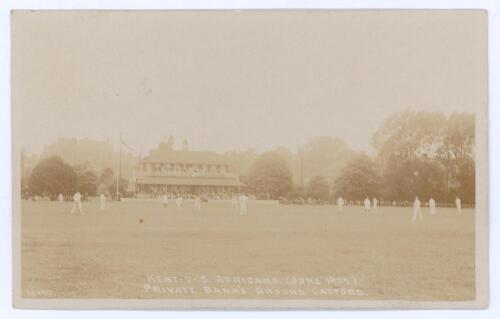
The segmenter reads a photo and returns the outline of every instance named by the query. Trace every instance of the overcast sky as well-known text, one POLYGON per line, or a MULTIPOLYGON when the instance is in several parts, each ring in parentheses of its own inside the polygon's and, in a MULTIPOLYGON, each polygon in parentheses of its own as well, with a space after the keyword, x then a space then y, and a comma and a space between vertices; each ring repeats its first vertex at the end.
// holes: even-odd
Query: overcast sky
POLYGON ((56 141, 58 137, 109 139, 117 145, 120 131, 130 147, 143 154, 157 145, 162 136, 173 133, 178 142, 187 137, 193 149, 208 149, 217 151, 255 149, 261 151, 283 146, 293 150, 315 136, 336 136, 342 138, 354 149, 370 151, 369 138, 391 113, 405 109, 450 112, 473 112, 486 104, 486 14, 476 11, 355 12, 350 11, 272 12, 117 12, 55 13, 26 11, 13 14, 13 111, 18 140, 29 152, 40 152, 44 145, 56 141))

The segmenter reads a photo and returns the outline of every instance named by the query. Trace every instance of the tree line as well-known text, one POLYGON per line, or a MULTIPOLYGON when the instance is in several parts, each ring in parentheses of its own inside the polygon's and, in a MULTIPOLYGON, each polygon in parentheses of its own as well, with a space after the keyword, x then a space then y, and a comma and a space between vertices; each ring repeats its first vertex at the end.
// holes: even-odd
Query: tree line
MULTIPOLYGON (((292 200, 311 198, 318 201, 331 201, 340 196, 348 200, 360 200, 366 197, 395 201, 413 200, 416 195, 425 200, 432 197, 437 201, 452 203, 457 195, 463 203, 474 204, 475 200, 475 119, 472 113, 455 113, 447 116, 441 113, 404 111, 392 114, 372 136, 371 143, 375 151, 372 155, 351 150, 341 139, 334 137, 318 137, 303 145, 295 154, 284 147, 257 155, 254 151, 239 152, 229 152, 223 155, 233 164, 246 188, 239 190, 253 194, 259 198, 276 199, 281 198, 292 200)), ((68 197, 77 190, 88 196, 104 193, 115 195, 117 177, 111 168, 105 168, 98 174, 84 164, 71 166, 55 155, 39 160, 29 176, 21 181, 22 193, 54 198, 60 193, 68 197)), ((119 192, 125 195, 127 183, 126 179, 121 179, 119 192)))
MULTIPOLYGON (((30 197, 34 195, 48 197, 54 201, 60 193, 67 198, 71 198, 77 190, 85 197, 101 194, 106 194, 112 196, 116 196, 116 191, 117 177, 111 168, 103 169, 98 175, 86 165, 78 165, 72 166, 65 162, 58 156, 54 155, 45 158, 39 161, 32 171, 27 180, 21 180, 21 190, 23 197, 30 197)), ((121 179, 119 185, 119 193, 124 194, 126 190, 127 180, 121 179)))
POLYGON ((426 199, 432 197, 439 202, 452 203, 457 195, 464 203, 475 204, 475 116, 469 113, 455 113, 448 116, 441 113, 403 111, 391 115, 373 135, 371 141, 376 153, 371 156, 365 153, 351 151, 339 139, 326 137, 315 139, 295 154, 290 166, 282 149, 261 154, 256 160, 249 174, 242 177, 251 192, 262 198, 284 198, 288 199, 307 198, 323 201, 331 201, 339 196, 351 200, 360 200, 366 197, 383 199, 390 201, 411 201, 417 196, 426 199), (314 171, 313 175, 308 178, 306 183, 297 182, 297 175, 303 176, 305 171, 314 171), (304 153, 312 159, 298 173, 293 174, 294 167, 304 166, 304 153))

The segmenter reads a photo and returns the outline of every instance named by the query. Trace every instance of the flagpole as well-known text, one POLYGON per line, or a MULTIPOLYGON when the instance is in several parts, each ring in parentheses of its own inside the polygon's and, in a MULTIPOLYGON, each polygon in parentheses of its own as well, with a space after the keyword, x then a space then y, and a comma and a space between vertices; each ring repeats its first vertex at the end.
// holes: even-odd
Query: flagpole
POLYGON ((119 165, 117 179, 116 189, 117 199, 119 199, 119 184, 121 179, 122 173, 122 150, 124 145, 129 151, 133 151, 133 149, 124 142, 122 137, 122 133, 120 131, 120 137, 119 156, 119 165))

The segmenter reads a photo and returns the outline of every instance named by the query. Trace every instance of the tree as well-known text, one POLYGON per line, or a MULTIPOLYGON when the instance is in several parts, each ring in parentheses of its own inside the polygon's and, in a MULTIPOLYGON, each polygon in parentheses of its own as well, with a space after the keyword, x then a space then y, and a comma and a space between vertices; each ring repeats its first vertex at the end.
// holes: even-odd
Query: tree
POLYGON ((110 168, 106 168, 102 170, 99 179, 99 184, 104 186, 105 189, 108 189, 113 183, 114 175, 114 171, 110 168))
MULTIPOLYGON (((113 194, 113 196, 116 196, 117 177, 115 175, 114 171, 110 168, 105 168, 101 173, 99 178, 99 182, 98 193, 106 193, 113 194)), ((127 186, 127 180, 123 178, 120 178, 119 185, 119 192, 123 195, 125 193, 127 186)))
POLYGON ((295 161, 294 153, 291 152, 288 148, 284 147, 279 147, 273 150, 273 152, 277 154, 284 159, 287 165, 287 166, 292 173, 293 176, 294 159, 295 161))
POLYGON ((446 118, 442 113, 404 111, 395 113, 388 118, 380 129, 376 131, 371 140, 372 144, 378 151, 378 156, 385 161, 391 157, 397 157, 402 160, 408 160, 428 158, 436 158, 439 152, 437 152, 442 140, 442 132, 446 122, 446 118))
POLYGON ((308 196, 312 198, 322 200, 326 200, 329 196, 330 187, 326 179, 322 176, 314 176, 309 182, 307 192, 308 196))
POLYGON ((453 201, 455 194, 460 194, 464 203, 473 203, 475 195, 475 119, 473 114, 464 113, 452 114, 448 117, 441 113, 404 111, 391 115, 381 128, 372 136, 372 144, 378 151, 377 160, 382 169, 384 197, 388 199, 411 199, 416 195, 426 198, 432 197, 441 201, 453 201))
POLYGON ((231 171, 239 174, 241 182, 247 183, 250 172, 253 167, 256 160, 258 156, 254 150, 249 150, 241 152, 232 151, 224 153, 223 157, 230 165, 231 171))
POLYGON ((78 180, 77 175, 73 168, 62 160, 59 156, 50 156, 40 161, 34 168, 29 178, 29 192, 33 195, 49 196, 50 198, 55 199, 59 193, 66 195, 70 195, 77 191, 78 185, 78 180))
POLYGON ((462 113, 452 113, 446 124, 444 134, 443 143, 439 153, 441 161, 446 169, 446 186, 449 200, 453 200, 455 193, 461 197, 464 203, 475 203, 475 118, 474 114, 462 113), (454 192, 450 193, 450 189, 454 192))
POLYGON ((376 169, 374 161, 364 154, 358 154, 344 167, 339 176, 335 181, 334 192, 336 196, 341 196, 348 199, 357 200, 363 199, 367 196, 371 197, 376 196, 380 196, 380 177, 377 169, 376 169))
POLYGON ((459 184, 454 190, 456 195, 460 196, 463 203, 475 204, 475 163, 472 161, 461 163, 458 169, 458 175, 455 177, 459 184))
POLYGON ((307 183, 310 179, 316 176, 323 176, 326 180, 331 182, 339 175, 342 168, 349 160, 353 154, 352 150, 341 139, 332 137, 316 137, 310 141, 301 148, 297 157, 296 168, 296 175, 299 176, 298 182, 302 183, 303 181, 307 183))
POLYGON ((395 156, 391 156, 387 163, 382 180, 382 195, 385 199, 392 200, 399 200, 403 199, 412 200, 418 195, 421 199, 427 199, 431 197, 439 201, 446 200, 446 189, 444 181, 444 171, 441 165, 436 161, 426 161, 418 159, 413 159, 401 160, 395 156))
POLYGON ((90 196, 94 196, 96 195, 98 180, 96 174, 85 165, 78 165, 74 167, 74 169, 77 175, 78 181, 78 188, 80 193, 89 195, 90 196))
POLYGON ((250 189, 260 197, 265 198, 269 197, 273 199, 276 199, 287 194, 292 188, 292 177, 289 168, 288 168, 285 160, 275 152, 265 152, 257 158, 249 175, 248 182, 250 189))
POLYGON ((306 198, 307 193, 305 187, 298 185, 300 186, 294 186, 290 192, 288 194, 288 198, 294 200, 302 199, 302 200, 306 198))

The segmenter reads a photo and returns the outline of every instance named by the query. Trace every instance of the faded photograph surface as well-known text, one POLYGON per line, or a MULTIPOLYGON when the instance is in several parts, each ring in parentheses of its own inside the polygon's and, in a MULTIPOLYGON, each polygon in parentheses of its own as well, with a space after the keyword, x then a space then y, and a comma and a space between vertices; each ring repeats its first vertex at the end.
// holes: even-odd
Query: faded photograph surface
POLYGON ((486 219, 485 192, 475 174, 486 164, 485 142, 487 99, 487 15, 478 11, 327 11, 65 11, 14 11, 12 15, 12 92, 15 224, 17 228, 18 294, 20 299, 268 300, 300 300, 344 301, 475 302, 483 275, 478 277, 478 233, 483 231, 478 215, 486 219))

